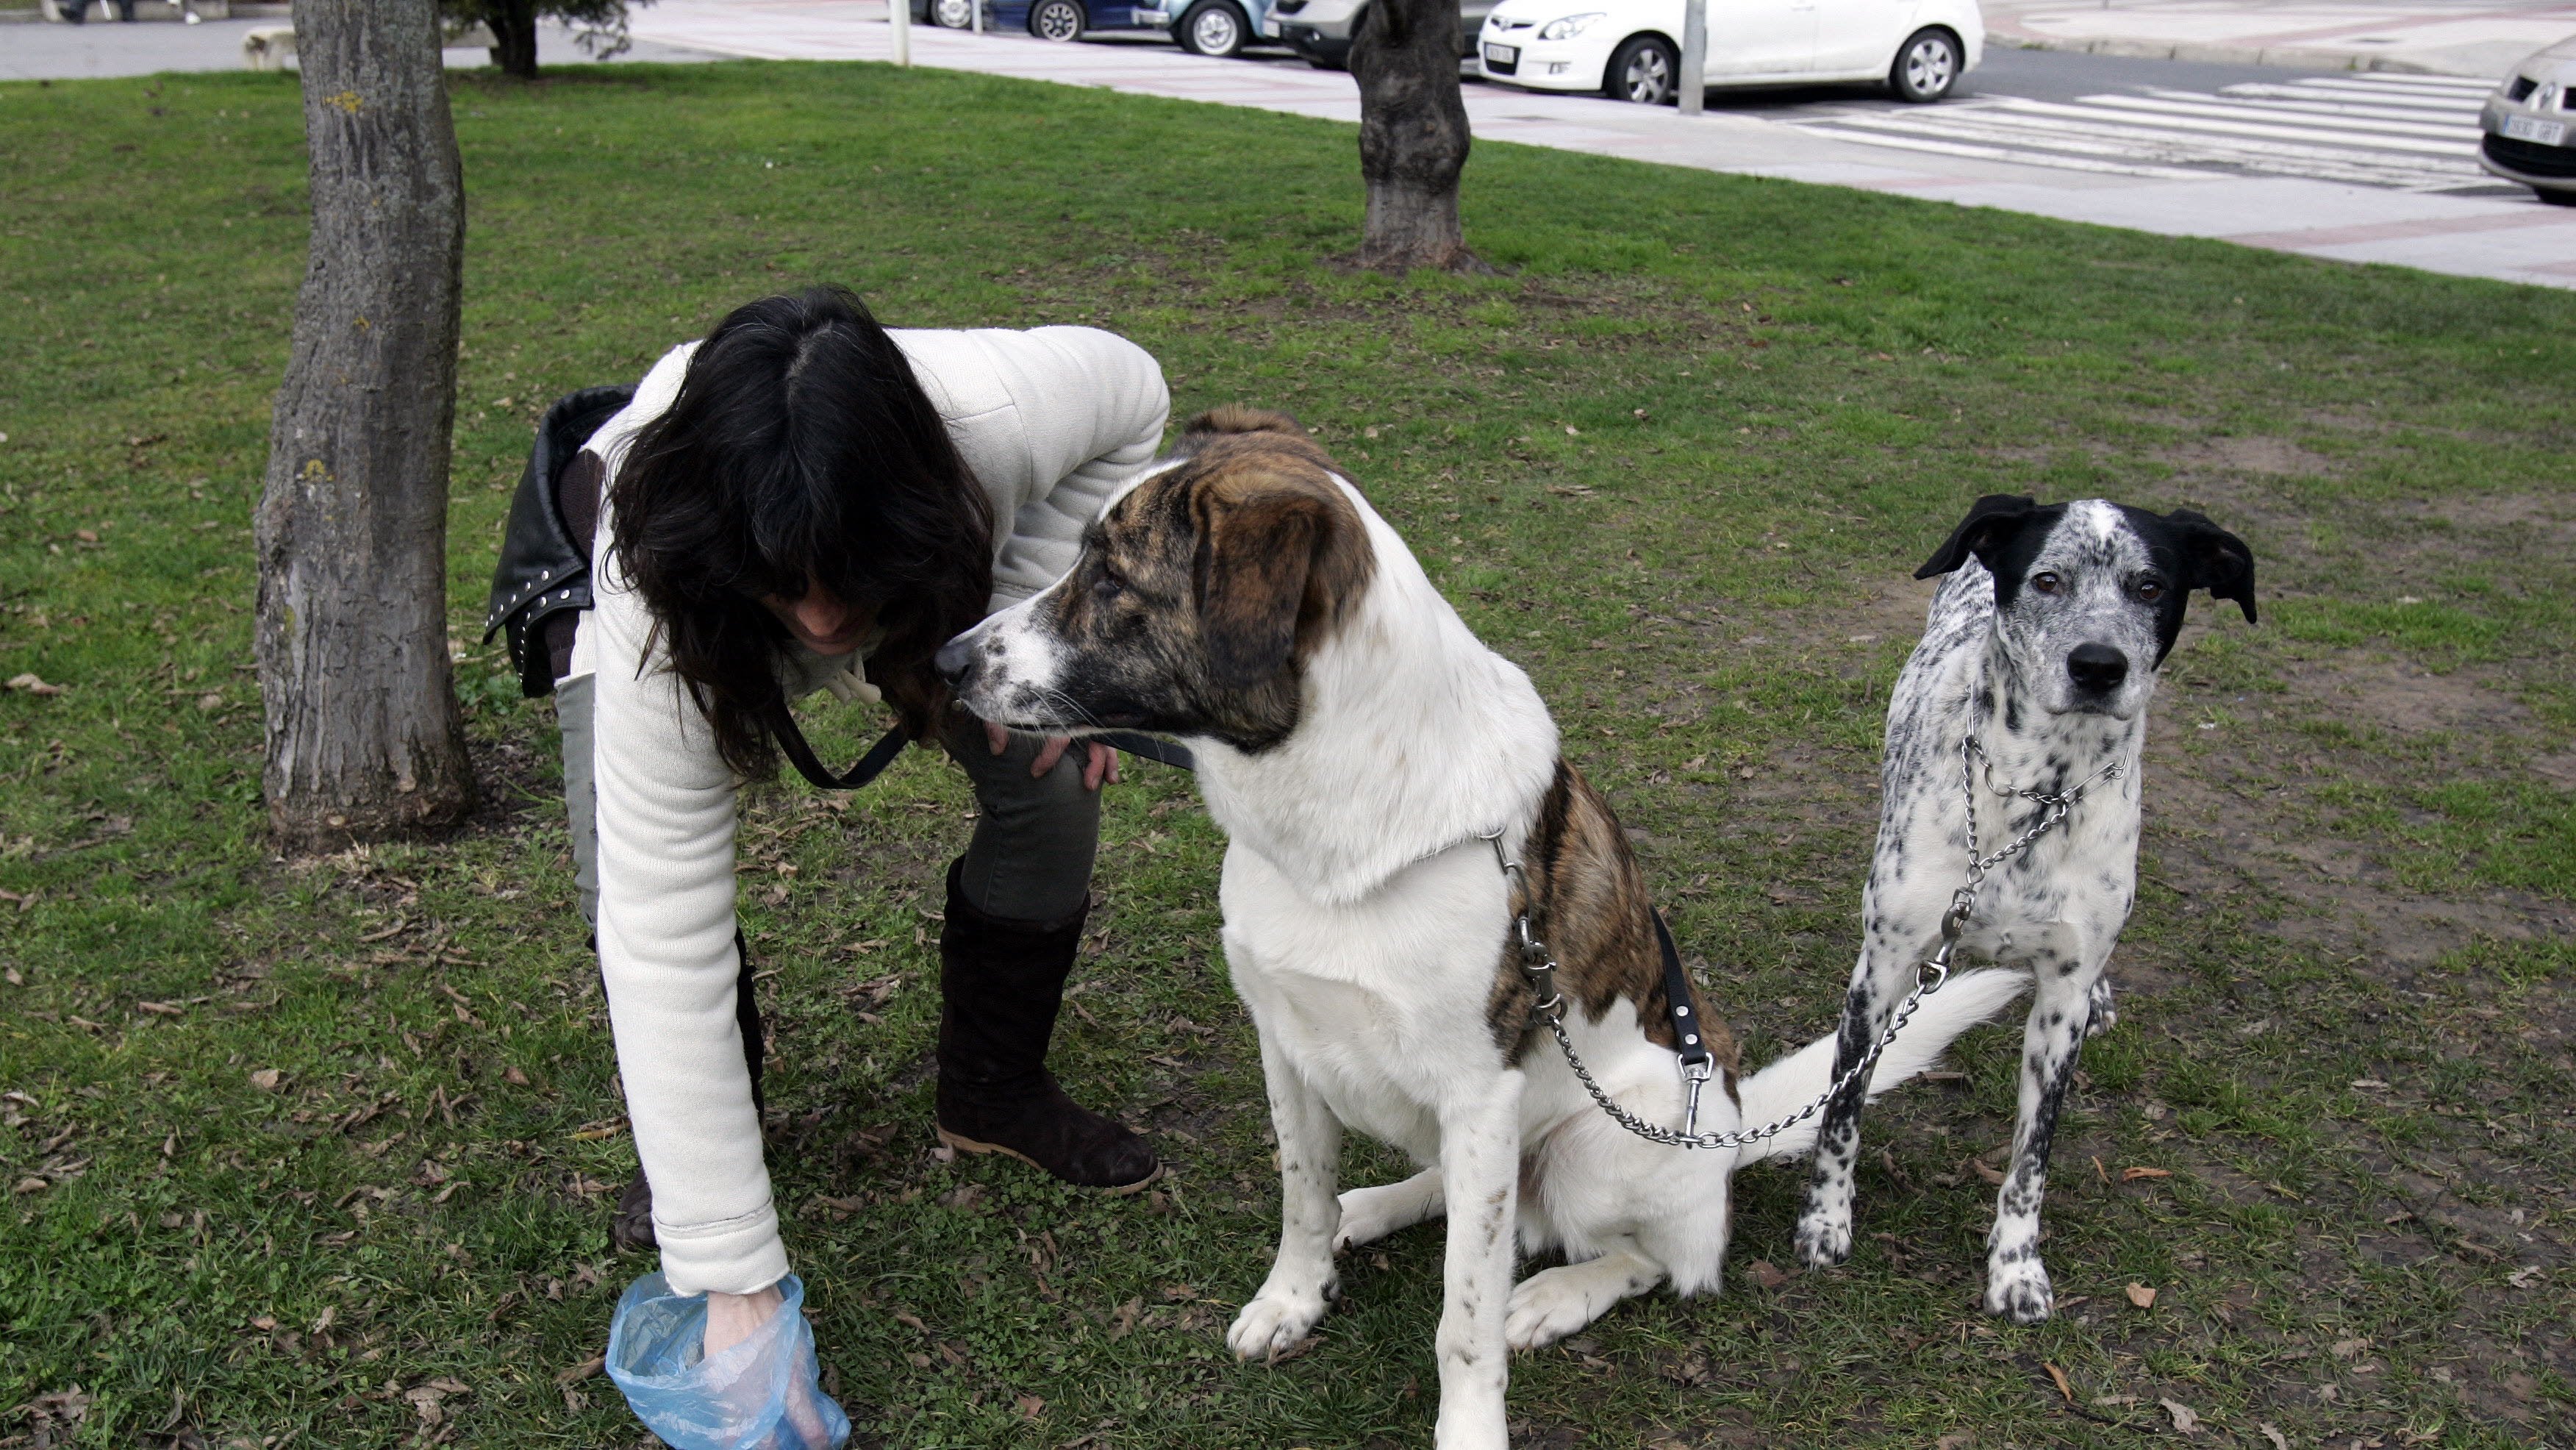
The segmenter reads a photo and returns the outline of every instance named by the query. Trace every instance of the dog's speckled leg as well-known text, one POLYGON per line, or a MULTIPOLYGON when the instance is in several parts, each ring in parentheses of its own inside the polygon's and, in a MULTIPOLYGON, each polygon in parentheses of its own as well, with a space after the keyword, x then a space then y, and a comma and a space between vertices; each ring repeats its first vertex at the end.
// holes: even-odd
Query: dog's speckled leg
POLYGON ((2037 994, 2026 1028, 2013 1159, 1998 1194, 1996 1219, 1990 1234, 1986 1310, 2026 1324, 2046 1320, 2053 1311, 2053 1289, 2039 1251, 2040 1213, 2056 1121, 2092 1017, 2093 988, 2099 983, 2103 955, 2045 946, 2033 955, 2037 994))
MULTIPOLYGON (((1868 1087, 1868 1075, 1861 1075, 1827 1103, 1820 1120, 1806 1203, 1794 1234, 1800 1262, 1818 1268, 1840 1265, 1850 1256, 1853 1239, 1853 1171, 1859 1148, 1859 1122, 1868 1087)), ((1909 985, 1916 955, 1888 921, 1873 919, 1866 923, 1867 943, 1850 982, 1839 1027, 1834 1077, 1839 1078, 1879 1038, 1909 985)))
POLYGON ((1504 1328, 1515 1257, 1520 1140, 1519 1101, 1526 1078, 1518 1070, 1506 1070, 1480 1088, 1477 1098, 1441 1105, 1441 1166, 1450 1209, 1445 1260, 1445 1305, 1436 1335, 1441 1392, 1435 1437, 1436 1450, 1509 1450, 1505 1399, 1509 1354, 1504 1328))
POLYGON ((2118 1017, 2111 984, 2106 974, 2096 980, 2089 993, 2089 1013, 2085 1034, 2088 1039, 2101 1036, 2117 1025, 2118 1017))
POLYGON ((1331 1254, 1341 1218, 1336 1192, 1342 1125, 1266 1032, 1261 1033, 1262 1060, 1278 1147, 1283 1189, 1281 1242, 1272 1269, 1258 1294, 1241 1311, 1227 1334, 1228 1347, 1240 1358, 1252 1359, 1282 1352, 1302 1341, 1322 1317, 1338 1282, 1331 1254))

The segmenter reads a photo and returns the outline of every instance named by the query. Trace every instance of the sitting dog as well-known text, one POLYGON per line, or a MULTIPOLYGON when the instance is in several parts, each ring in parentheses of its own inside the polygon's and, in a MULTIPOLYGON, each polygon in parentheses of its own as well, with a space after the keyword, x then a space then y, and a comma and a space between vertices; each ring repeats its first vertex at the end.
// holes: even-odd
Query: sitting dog
MULTIPOLYGON (((1863 902, 1864 942, 1840 1023, 1836 1076, 1861 1059, 1927 955, 1957 947, 2033 971, 2038 987, 2025 1031, 2016 1134, 1988 1245, 1987 1310, 2030 1324, 2052 1313, 2052 1288, 2038 1251, 2038 1218, 2055 1121, 2083 1040, 2114 1022, 2104 969, 2133 903, 2146 708, 2195 588, 2239 605, 2249 624, 2256 616, 2252 555, 2243 542, 2189 509, 2163 516, 2094 499, 2042 507, 2026 496, 1983 497, 1915 577, 1948 576, 1930 606, 1927 629, 1892 691, 1884 743, 1882 824, 1863 902)), ((1801 1259, 1819 1267, 1848 1258, 1863 1073, 1826 1107, 1796 1242, 1801 1259)))
MULTIPOLYGON (((1556 1019, 1604 1092, 1650 1124, 1685 1123, 1680 1048, 1707 1050, 1712 1074, 1696 1127, 1720 1133, 1790 1114, 1824 1090, 1831 1038, 1739 1081, 1732 1041, 1662 951, 1640 871, 1614 816, 1563 756, 1552 720, 1524 673, 1473 637, 1387 523, 1291 418, 1227 408, 1192 423, 1176 450, 1106 508, 1069 575, 948 644, 937 661, 965 707, 985 719, 1043 732, 1141 728, 1187 740, 1210 813, 1230 837, 1220 889, 1227 963, 1258 1030, 1283 1182, 1283 1233, 1272 1271, 1227 1334, 1238 1356, 1275 1356, 1307 1337, 1336 1289, 1335 1251, 1447 1213, 1437 1445, 1504 1447, 1507 1352, 1569 1335, 1619 1301, 1668 1281, 1683 1295, 1716 1290, 1729 1235, 1729 1177, 1736 1164, 1802 1151, 1812 1132, 1796 1126, 1754 1144, 1685 1149, 1646 1141, 1604 1115, 1545 1029, 1556 1019), (1337 1160, 1345 1125, 1400 1146, 1425 1167, 1409 1181, 1337 1194, 1337 1160), (1569 1262, 1513 1284, 1515 1237, 1529 1252, 1560 1248, 1569 1262), (1523 930, 1545 946, 1525 957, 1523 930)), ((2028 984, 2020 973, 1982 972, 1952 981, 1885 1050, 1878 1086, 1918 1073, 1957 1035, 1998 1011, 2028 984)))

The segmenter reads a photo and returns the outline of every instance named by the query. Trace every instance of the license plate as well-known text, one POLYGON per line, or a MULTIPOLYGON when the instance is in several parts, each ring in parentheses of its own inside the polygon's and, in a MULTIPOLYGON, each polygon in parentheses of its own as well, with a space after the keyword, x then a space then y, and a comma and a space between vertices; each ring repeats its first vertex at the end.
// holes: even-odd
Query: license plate
POLYGON ((1516 64, 1518 52, 1516 47, 1488 44, 1484 48, 1484 56, 1487 62, 1498 65, 1509 66, 1516 64))
POLYGON ((2566 134, 2566 123, 2523 116, 2507 116, 2504 121, 2504 134, 2509 138, 2553 146, 2562 145, 2566 134))

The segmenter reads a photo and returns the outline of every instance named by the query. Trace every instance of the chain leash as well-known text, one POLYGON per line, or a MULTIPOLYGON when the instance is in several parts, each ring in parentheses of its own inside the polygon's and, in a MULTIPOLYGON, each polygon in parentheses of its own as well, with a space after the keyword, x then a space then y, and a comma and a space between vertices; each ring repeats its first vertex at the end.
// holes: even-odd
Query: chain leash
MULTIPOLYGON (((1564 1023, 1566 1004, 1554 981, 1558 965, 1532 929, 1526 907, 1514 917, 1520 965, 1539 1000, 1531 1008, 1550 1029, 1570 1070, 1606 1116, 1631 1134, 1660 1145, 1689 1149, 1744 1147, 1769 1141, 1810 1118, 1870 1072, 1926 999, 1945 984, 1976 895, 1989 870, 2024 851, 2062 823, 2093 786, 2121 774, 2116 758, 2071 791, 2053 794, 1993 784, 1991 761, 1974 735, 1963 739, 1963 786, 1966 796, 1969 857, 1966 882, 1955 892, 1940 926, 1941 941, 1933 955, 1917 964, 1915 985, 1862 1056, 1813 1100, 1791 1114, 1752 1130, 1695 1133, 1700 1096, 1713 1071, 1704 1063, 1683 1071, 1687 1101, 1684 1129, 1677 1130, 1653 1123, 1626 1110, 1599 1084, 1582 1061, 1564 1023), (1984 762, 1988 788, 2000 795, 2028 799, 2042 806, 2041 820, 2010 843, 1987 856, 1978 852, 1975 807, 1977 765, 1984 762)), ((1527 893, 1522 864, 1506 855, 1499 830, 1479 836, 1490 844, 1502 873, 1527 893)))

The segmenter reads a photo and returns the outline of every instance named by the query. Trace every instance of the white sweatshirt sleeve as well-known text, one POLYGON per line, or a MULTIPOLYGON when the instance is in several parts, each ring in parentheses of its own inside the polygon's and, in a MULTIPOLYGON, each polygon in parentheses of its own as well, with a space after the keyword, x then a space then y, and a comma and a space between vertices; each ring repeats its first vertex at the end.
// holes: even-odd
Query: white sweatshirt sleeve
MULTIPOLYGON (((652 642, 652 619, 604 544, 611 532, 604 508, 594 572, 594 608, 583 629, 596 667, 594 745, 600 878, 599 945, 622 1081, 640 1160, 654 1191, 654 1218, 664 1271, 676 1293, 758 1291, 789 1269, 770 1194, 735 1010, 735 785, 699 711, 652 642)), ((636 427, 668 406, 689 351, 679 348, 652 371, 631 408, 603 428, 593 442, 618 466, 636 427)))

